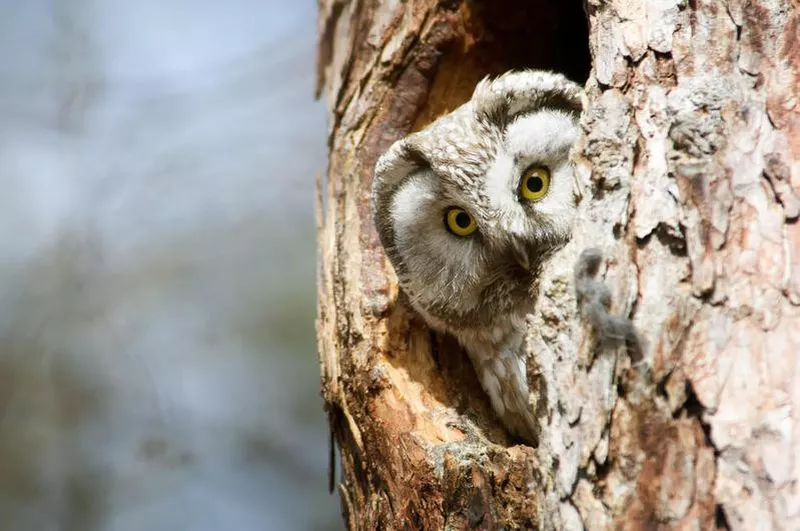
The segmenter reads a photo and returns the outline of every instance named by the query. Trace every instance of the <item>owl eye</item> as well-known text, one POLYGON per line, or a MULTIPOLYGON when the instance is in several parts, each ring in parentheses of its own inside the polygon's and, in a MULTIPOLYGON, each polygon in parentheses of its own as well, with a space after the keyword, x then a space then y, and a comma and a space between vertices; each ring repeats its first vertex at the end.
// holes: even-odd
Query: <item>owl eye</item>
POLYGON ((446 212, 445 221, 447 227, 449 231, 458 236, 467 236, 476 231, 477 226, 472 216, 462 209, 461 208, 453 207, 446 212))
POLYGON ((550 182, 550 172, 545 166, 531 166, 523 173, 520 185, 520 192, 523 198, 529 200, 536 200, 540 199, 546 195, 548 191, 550 182))

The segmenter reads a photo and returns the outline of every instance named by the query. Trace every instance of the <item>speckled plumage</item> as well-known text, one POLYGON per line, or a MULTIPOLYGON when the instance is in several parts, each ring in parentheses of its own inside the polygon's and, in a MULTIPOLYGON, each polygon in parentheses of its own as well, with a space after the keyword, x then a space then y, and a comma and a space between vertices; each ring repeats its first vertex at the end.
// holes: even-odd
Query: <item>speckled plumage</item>
POLYGON ((412 305, 433 329, 454 334, 465 348, 495 409, 510 432, 532 442, 536 429, 528 390, 523 344, 526 315, 533 312, 538 272, 545 259, 569 240, 576 205, 573 169, 568 153, 578 136, 582 93, 580 87, 558 74, 523 70, 479 83, 470 101, 421 130, 396 142, 377 162, 372 195, 373 216, 384 248, 412 305), (548 167, 551 177, 547 195, 535 201, 523 199, 519 192, 521 175, 534 164, 548 167), (458 237, 445 227, 444 214, 454 207, 466 210, 478 226, 474 235, 458 237))

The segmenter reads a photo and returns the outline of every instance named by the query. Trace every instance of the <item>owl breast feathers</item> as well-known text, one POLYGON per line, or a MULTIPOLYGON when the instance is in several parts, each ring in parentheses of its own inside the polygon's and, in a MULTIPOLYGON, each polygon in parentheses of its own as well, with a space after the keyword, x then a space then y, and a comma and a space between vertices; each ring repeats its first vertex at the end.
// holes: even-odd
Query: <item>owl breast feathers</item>
POLYGON ((413 307, 433 329, 453 334, 464 346, 495 409, 512 432, 529 439, 532 431, 522 343, 526 315, 534 310, 537 274, 544 261, 569 240, 576 206, 570 150, 580 134, 578 122, 581 106, 582 89, 559 74, 537 71, 522 71, 479 82, 470 101, 421 130, 396 142, 377 162, 372 191, 373 214, 381 242, 413 307))

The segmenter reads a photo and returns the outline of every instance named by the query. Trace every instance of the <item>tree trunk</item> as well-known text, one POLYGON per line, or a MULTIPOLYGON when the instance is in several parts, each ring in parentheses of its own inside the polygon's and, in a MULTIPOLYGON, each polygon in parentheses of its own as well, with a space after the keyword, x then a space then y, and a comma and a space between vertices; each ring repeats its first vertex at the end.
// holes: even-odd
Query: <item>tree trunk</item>
POLYGON ((587 6, 589 29, 580 3, 446 0, 380 1, 320 0, 319 79, 330 109, 330 166, 319 197, 320 272, 318 333, 323 395, 341 458, 340 492, 344 516, 350 529, 536 528, 545 529, 799 529, 800 525, 800 231, 800 6, 787 0, 649 0, 591 0, 587 6), (479 78, 519 67, 553 68, 586 82, 588 105, 582 117, 584 134, 577 152, 582 201, 573 240, 545 270, 537 313, 529 318, 529 377, 543 428, 536 448, 510 441, 494 417, 469 362, 452 339, 433 335, 404 301, 371 222, 368 191, 376 158, 397 139, 466 101, 479 78), (612 289, 614 312, 631 316, 647 343, 643 361, 634 364, 623 351, 597 351, 577 312, 571 274, 579 251, 598 244, 608 257, 603 281, 612 289))

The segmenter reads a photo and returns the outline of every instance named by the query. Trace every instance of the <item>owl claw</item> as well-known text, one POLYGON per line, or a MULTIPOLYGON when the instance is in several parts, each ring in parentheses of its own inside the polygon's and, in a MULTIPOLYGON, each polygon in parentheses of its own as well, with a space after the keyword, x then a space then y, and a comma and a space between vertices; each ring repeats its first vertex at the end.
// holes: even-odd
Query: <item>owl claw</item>
POLYGON ((587 320, 593 328, 598 344, 607 348, 616 346, 624 343, 632 362, 637 363, 643 359, 644 349, 642 340, 631 320, 623 316, 609 314, 611 299, 610 289, 603 283, 595 280, 602 260, 602 251, 597 248, 587 248, 581 254, 578 260, 574 271, 576 295, 578 306, 583 318, 587 320))

